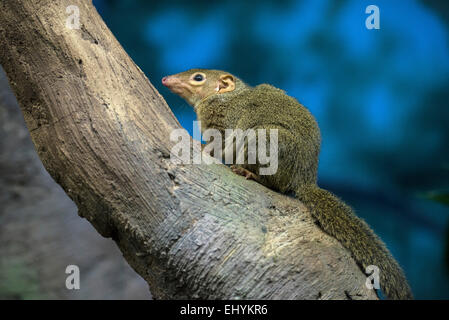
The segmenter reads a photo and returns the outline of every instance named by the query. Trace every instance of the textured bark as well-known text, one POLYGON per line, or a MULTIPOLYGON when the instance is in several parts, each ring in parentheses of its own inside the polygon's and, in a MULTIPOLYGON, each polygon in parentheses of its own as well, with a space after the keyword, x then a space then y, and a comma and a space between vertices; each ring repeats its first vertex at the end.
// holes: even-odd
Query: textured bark
POLYGON ((80 216, 85 217, 103 236, 113 238, 129 263, 148 283, 155 298, 193 298, 216 299, 228 298, 295 299, 376 299, 375 293, 365 287, 365 277, 348 252, 334 239, 323 233, 313 222, 308 212, 297 200, 274 192, 256 183, 235 175, 226 166, 174 165, 169 159, 171 145, 169 133, 180 126, 163 99, 124 51, 100 18, 90 1, 74 0, 69 2, 80 7, 81 30, 72 30, 66 27, 66 2, 46 0, 0 0, 0 62, 6 71, 12 88, 19 102, 36 148, 46 169, 78 206, 80 216))
POLYGON ((151 299, 147 283, 131 269, 114 243, 108 239, 102 238, 86 220, 78 218, 76 205, 67 196, 59 185, 49 176, 35 150, 18 104, 10 88, 5 74, 0 65, 0 300, 9 299, 151 299), (81 271, 81 290, 67 290, 65 281, 67 265, 77 265, 81 271))

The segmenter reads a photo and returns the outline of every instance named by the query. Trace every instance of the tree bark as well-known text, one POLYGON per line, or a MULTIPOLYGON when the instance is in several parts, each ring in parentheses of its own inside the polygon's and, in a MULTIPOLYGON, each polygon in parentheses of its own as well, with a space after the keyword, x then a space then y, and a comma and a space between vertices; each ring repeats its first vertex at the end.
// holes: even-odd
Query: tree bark
POLYGON ((0 62, 6 71, 12 88, 19 102, 35 146, 46 169, 77 205, 80 215, 89 220, 99 233, 114 240, 128 262, 148 283, 155 298, 164 299, 194 298, 209 299, 377 299, 375 292, 366 288, 364 275, 346 250, 334 239, 323 233, 313 222, 308 212, 300 202, 236 175, 223 165, 175 165, 170 160, 170 132, 180 126, 167 104, 141 71, 128 56, 103 22, 90 1, 72 0, 70 4, 80 7, 80 30, 66 28, 66 2, 46 0, 0 0, 0 62))

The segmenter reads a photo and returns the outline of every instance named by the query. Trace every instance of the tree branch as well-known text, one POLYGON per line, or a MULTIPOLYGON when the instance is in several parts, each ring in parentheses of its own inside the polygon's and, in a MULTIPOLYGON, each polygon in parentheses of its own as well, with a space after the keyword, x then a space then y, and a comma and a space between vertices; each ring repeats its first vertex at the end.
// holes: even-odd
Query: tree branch
POLYGON ((80 215, 88 219, 103 236, 113 238, 129 263, 149 284, 154 298, 195 298, 212 299, 235 298, 260 299, 345 299, 349 297, 363 299, 376 299, 375 293, 365 287, 365 276, 357 266, 347 250, 317 227, 301 203, 236 175, 223 165, 174 165, 169 159, 171 144, 168 137, 179 125, 166 103, 120 46, 89 1, 74 0, 70 3, 79 6, 81 27, 78 31, 66 27, 67 14, 64 2, 45 0, 6 0, 0 2, 0 62, 6 71, 12 88, 19 102, 36 148, 47 170, 77 205, 80 215))

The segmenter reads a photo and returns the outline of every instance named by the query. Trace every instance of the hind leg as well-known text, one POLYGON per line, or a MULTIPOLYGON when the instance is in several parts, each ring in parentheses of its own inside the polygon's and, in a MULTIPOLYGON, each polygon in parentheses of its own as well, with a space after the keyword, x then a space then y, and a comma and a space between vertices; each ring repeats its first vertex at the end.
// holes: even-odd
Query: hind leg
POLYGON ((245 177, 245 179, 249 180, 253 180, 259 182, 260 182, 260 177, 256 174, 240 166, 234 165, 232 165, 231 168, 233 172, 237 174, 245 177))

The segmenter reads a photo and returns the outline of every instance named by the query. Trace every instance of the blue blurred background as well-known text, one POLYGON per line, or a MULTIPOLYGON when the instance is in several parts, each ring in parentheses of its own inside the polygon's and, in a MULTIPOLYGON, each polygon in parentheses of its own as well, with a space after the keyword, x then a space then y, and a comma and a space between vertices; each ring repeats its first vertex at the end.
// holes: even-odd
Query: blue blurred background
POLYGON ((142 69, 166 100, 183 126, 191 132, 195 116, 191 108, 161 85, 160 80, 163 76, 196 67, 223 69, 235 74, 252 85, 266 82, 285 90, 311 110, 321 127, 323 139, 319 170, 319 185, 334 192, 355 208, 358 215, 364 218, 383 239, 405 270, 417 299, 449 299, 449 212, 447 191, 449 187, 449 52, 448 43, 449 21, 449 1, 392 0, 386 1, 281 0, 235 1, 188 1, 94 0, 95 6, 109 27, 128 53, 142 69), (368 30, 365 26, 366 6, 376 4, 380 10, 380 30, 368 30))

